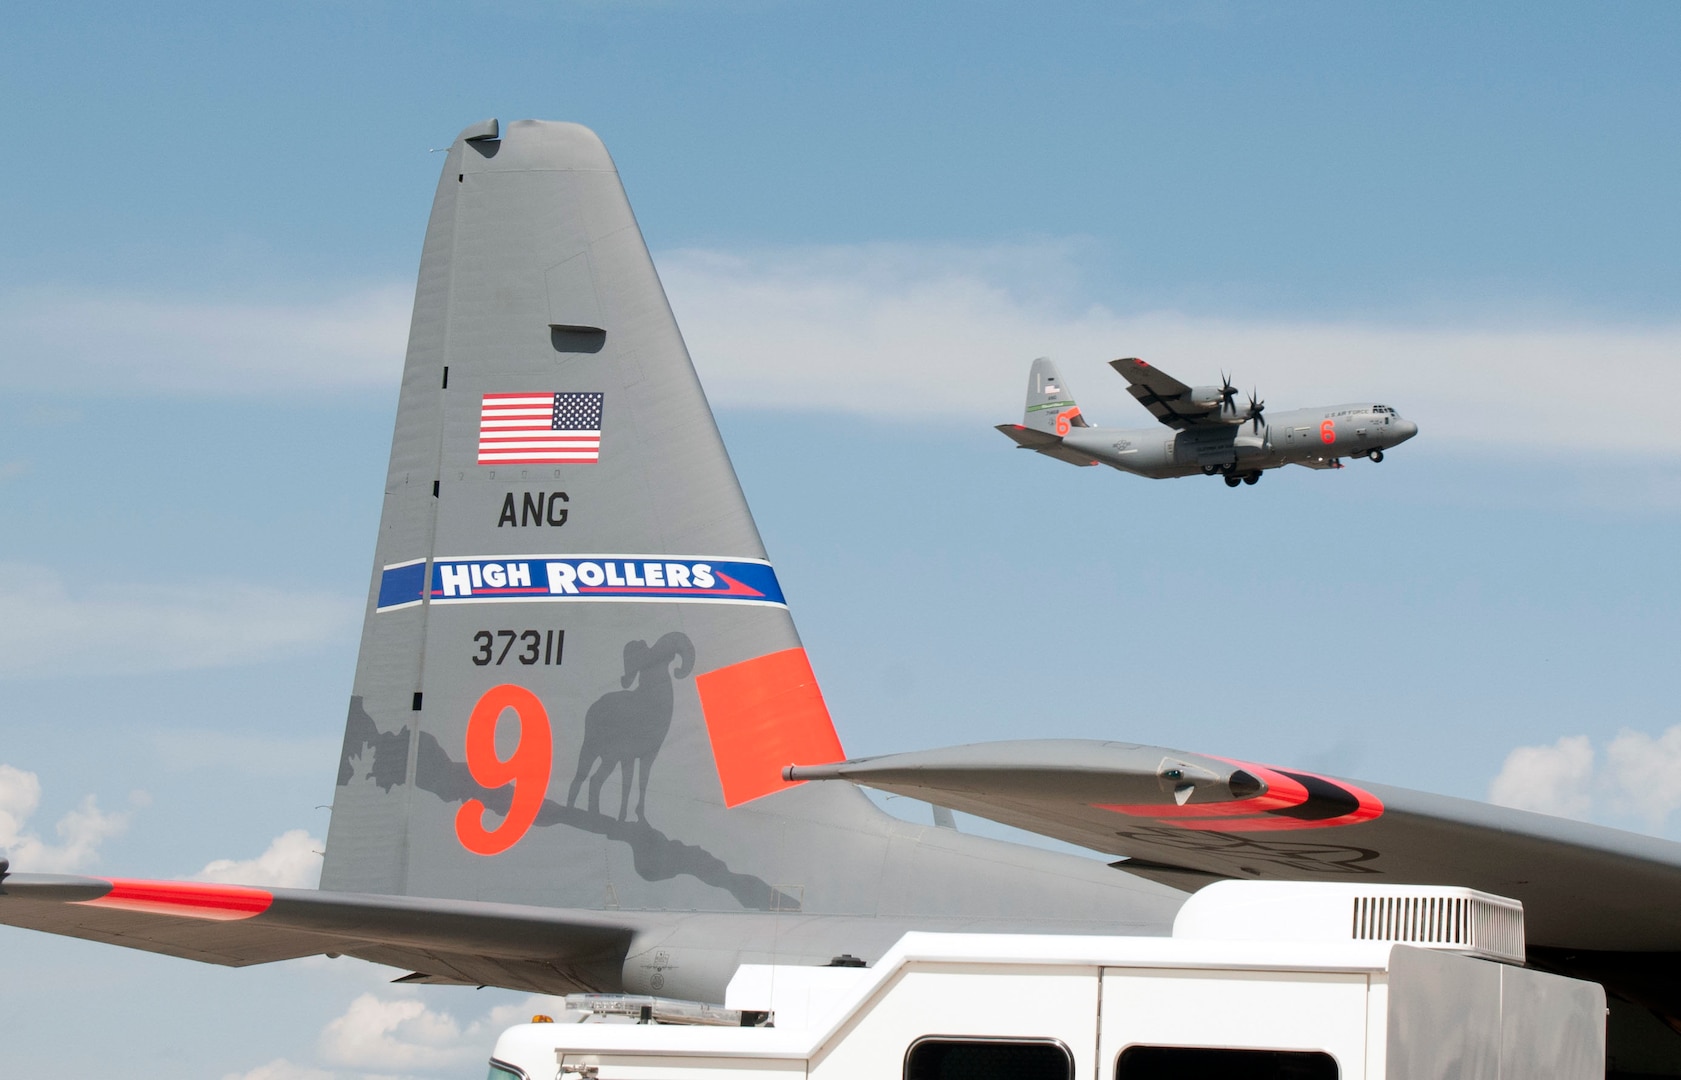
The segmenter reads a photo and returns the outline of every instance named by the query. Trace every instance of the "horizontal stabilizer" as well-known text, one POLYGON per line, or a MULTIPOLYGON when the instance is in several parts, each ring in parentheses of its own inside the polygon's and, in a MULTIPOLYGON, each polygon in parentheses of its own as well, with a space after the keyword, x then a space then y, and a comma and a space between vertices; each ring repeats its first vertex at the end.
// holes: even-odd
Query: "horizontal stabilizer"
POLYGON ((1018 424, 998 424, 995 428, 1026 449, 1041 450, 1061 445, 1061 439, 1052 433, 1031 428, 1018 424))
POLYGON ((587 912, 507 904, 174 882, 15 873, 0 880, 0 923, 234 967, 321 954, 350 956, 425 973, 429 980, 557 993, 615 985, 636 928, 625 921, 587 912))
POLYGON ((999 424, 995 428, 1017 443, 1020 448, 1034 450, 1047 456, 1079 466, 1090 466, 1099 464, 1088 455, 1064 446, 1059 436, 1015 424, 999 424))

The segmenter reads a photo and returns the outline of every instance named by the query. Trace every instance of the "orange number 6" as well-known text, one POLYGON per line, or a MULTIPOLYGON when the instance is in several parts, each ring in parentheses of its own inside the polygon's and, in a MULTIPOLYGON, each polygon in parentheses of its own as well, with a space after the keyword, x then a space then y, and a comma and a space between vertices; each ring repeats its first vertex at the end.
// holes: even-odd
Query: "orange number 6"
POLYGON ((1076 406, 1057 413, 1055 421, 1055 431, 1058 436, 1067 436, 1070 430, 1072 418, 1080 415, 1080 409, 1076 406))
POLYGON ((552 733, 547 713, 540 700, 529 689, 504 683, 487 690, 474 707, 468 721, 465 740, 466 763, 474 780, 484 787, 494 789, 513 784, 508 807, 498 828, 487 830, 482 821, 488 807, 479 799, 469 799, 459 810, 455 820, 457 838, 468 851, 487 856, 499 854, 516 844, 533 824, 545 798, 552 767, 552 733), (505 709, 513 709, 519 724, 519 738, 508 759, 498 757, 495 744, 497 722, 505 709))
POLYGON ((1320 436, 1323 443, 1330 444, 1335 442, 1336 437, 1333 419, 1325 419, 1320 426, 1320 436))

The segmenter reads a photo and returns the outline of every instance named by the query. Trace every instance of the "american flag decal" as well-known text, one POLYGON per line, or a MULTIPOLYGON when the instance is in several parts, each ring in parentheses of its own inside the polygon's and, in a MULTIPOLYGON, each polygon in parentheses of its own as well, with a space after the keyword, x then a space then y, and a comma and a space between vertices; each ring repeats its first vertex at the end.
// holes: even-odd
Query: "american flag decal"
POLYGON ((486 393, 482 400, 477 463, 481 465, 561 463, 593 463, 599 461, 603 394, 598 392, 486 393))

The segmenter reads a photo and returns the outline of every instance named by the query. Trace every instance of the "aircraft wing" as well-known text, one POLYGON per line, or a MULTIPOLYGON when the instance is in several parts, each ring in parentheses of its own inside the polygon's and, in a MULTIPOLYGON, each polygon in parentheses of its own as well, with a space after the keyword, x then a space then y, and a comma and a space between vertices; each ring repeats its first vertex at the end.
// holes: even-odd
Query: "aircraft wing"
POLYGON ((1125 358, 1112 361, 1110 366, 1128 380, 1130 393, 1162 423, 1178 431, 1220 421, 1218 405, 1198 404, 1192 400, 1192 388, 1141 359, 1125 358))
POLYGON ((1222 878, 1460 885, 1522 900, 1531 959, 1544 966, 1600 981, 1667 1016, 1681 1018, 1681 844, 1580 822, 1455 798, 1153 747, 1078 740, 1038 740, 965 746, 789 769, 787 775, 802 780, 840 779, 945 806, 1126 859, 1115 866, 1188 890, 1222 878))
POLYGON ((614 985, 636 928, 594 913, 508 904, 175 882, 35 874, 0 873, 0 923, 234 967, 321 954, 351 956, 415 971, 411 981, 500 986, 544 993, 560 993, 614 985))

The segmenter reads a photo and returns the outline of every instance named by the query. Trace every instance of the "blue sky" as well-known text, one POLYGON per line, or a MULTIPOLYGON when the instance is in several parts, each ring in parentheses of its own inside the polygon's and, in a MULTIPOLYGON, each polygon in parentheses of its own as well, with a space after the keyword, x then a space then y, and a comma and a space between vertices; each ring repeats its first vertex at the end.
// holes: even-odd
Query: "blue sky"
MULTIPOLYGON (((61 5, 12 12, 0 51, 0 107, 15 147, 0 184, 0 730, 0 830, 19 865, 187 877, 222 859, 293 874, 323 831, 371 553, 413 274, 442 146, 465 124, 488 115, 581 120, 600 130, 617 160, 849 751, 860 754, 1035 733, 1134 739, 1511 802, 1677 836, 1681 722, 1666 679, 1676 654, 1681 435, 1669 417, 1681 387, 1678 8, 1500 5, 850 5, 732 3, 152 5, 61 5), (1256 488, 1145 481, 1014 453, 989 425, 1016 418, 1027 360, 1049 352, 1097 422, 1146 425, 1104 361, 1136 353, 1196 382, 1232 368, 1275 406, 1378 397, 1419 422, 1423 434, 1380 466, 1272 473, 1256 488)), ((520 995, 388 988, 388 971, 321 960, 233 972, 3 930, 0 1032, 18 1069, 279 1080, 472 1073, 520 995)))

